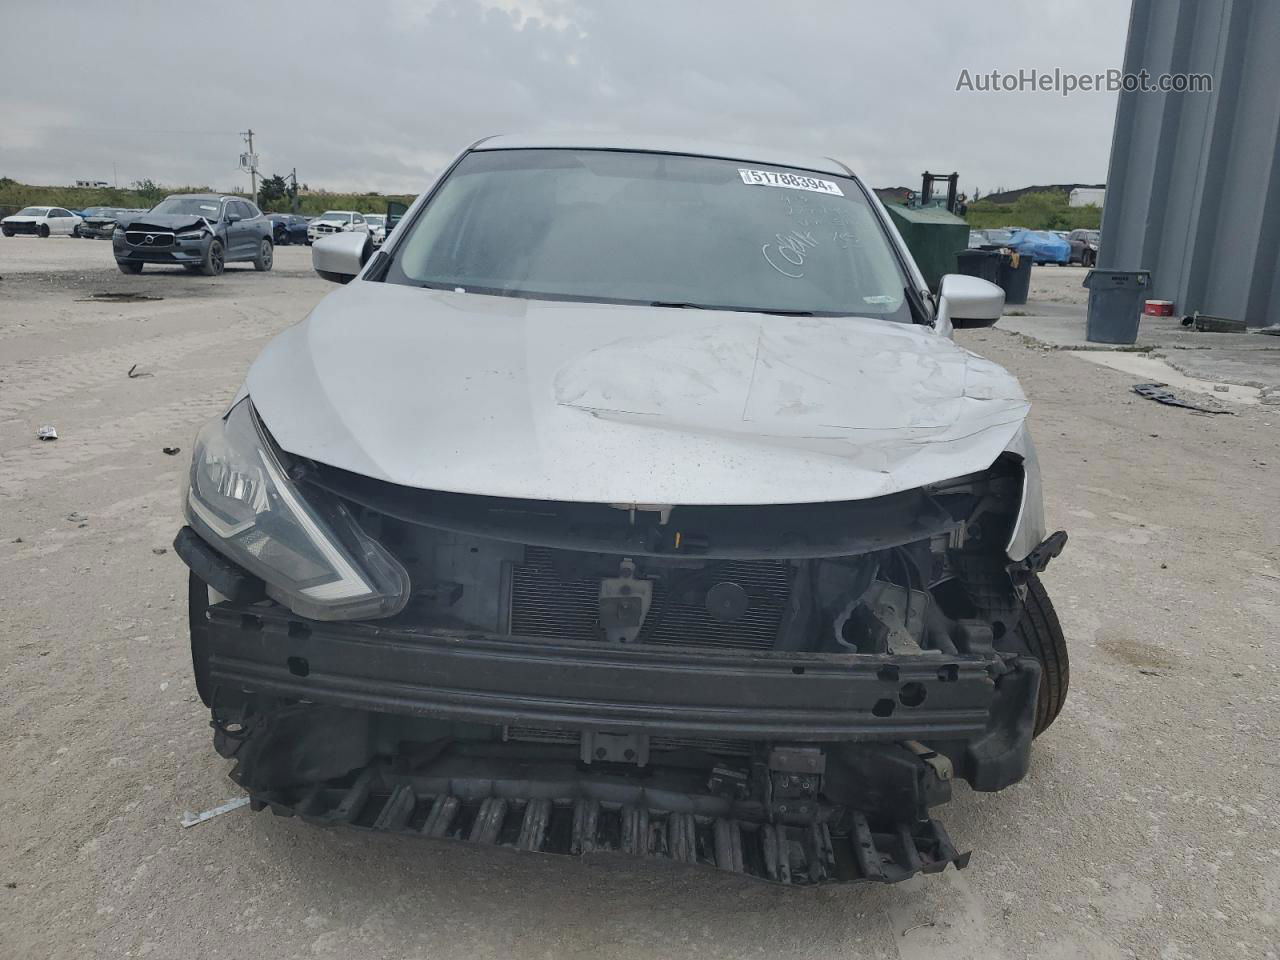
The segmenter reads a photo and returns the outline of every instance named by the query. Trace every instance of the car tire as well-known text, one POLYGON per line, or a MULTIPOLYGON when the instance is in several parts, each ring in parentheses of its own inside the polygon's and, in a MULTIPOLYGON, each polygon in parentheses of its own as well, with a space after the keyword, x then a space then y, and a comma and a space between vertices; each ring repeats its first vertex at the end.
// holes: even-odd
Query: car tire
POLYGON ((258 253, 253 262, 255 271, 271 271, 273 263, 273 244, 269 239, 263 238, 259 245, 258 253))
POLYGON ((40 224, 37 228, 37 233, 40 238, 48 238, 50 235, 50 230, 48 224, 40 224))
POLYGON ((14 231, 8 227, 3 227, 5 228, 0 228, 0 232, 6 237, 10 237, 14 236, 14 231))
POLYGON ((1081 262, 1083 267, 1094 267, 1095 256, 1090 252, 1086 252, 1082 257, 1081 262))
POLYGON ((81 238, 82 236, 78 225, 73 227, 72 234, 73 238, 81 238))
POLYGON ((222 274, 225 266, 225 255, 221 241, 217 239, 212 239, 209 244, 200 267, 201 272, 206 276, 217 276, 222 274))
POLYGON ((1017 651, 1038 661, 1042 669, 1033 735, 1037 737, 1050 727, 1062 709, 1068 692, 1070 675, 1067 645, 1058 616, 1045 588, 1037 575, 1031 575, 1027 583, 1027 594, 1023 614, 1013 635, 1013 645, 1017 651))
POLYGON ((140 262, 125 261, 117 260, 117 266, 122 273, 133 275, 140 274, 143 269, 143 264, 140 262))

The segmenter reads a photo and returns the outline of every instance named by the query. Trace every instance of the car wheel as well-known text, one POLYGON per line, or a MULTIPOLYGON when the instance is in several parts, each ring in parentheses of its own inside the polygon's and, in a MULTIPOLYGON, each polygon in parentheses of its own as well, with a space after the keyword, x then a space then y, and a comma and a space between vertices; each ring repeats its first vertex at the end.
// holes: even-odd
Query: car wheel
POLYGON ((254 261, 254 268, 258 271, 270 271, 273 264, 273 244, 269 239, 263 238, 260 244, 258 254, 254 261))
POLYGON ((212 239, 207 249, 201 267, 201 272, 207 276, 218 276, 223 272, 225 264, 225 254, 220 240, 212 239))
POLYGON ((50 230, 47 224, 40 224, 37 229, 38 236, 42 238, 48 238, 50 235, 50 230))
POLYGON ((14 235, 14 231, 8 227, 0 228, 0 232, 2 232, 5 237, 11 237, 14 235))
POLYGON ((81 238, 82 234, 78 225, 73 227, 72 236, 76 238, 81 238))
POLYGON ((122 273, 129 274, 141 274, 143 267, 142 262, 123 261, 117 260, 117 266, 122 273))
POLYGON ((1037 660, 1042 668, 1034 732, 1037 737, 1051 726, 1064 705, 1069 685, 1069 661, 1066 640, 1058 617, 1046 590, 1038 576, 1032 575, 1029 579, 1024 611, 1013 636, 1014 646, 1019 652, 1037 660))
POLYGON ((1082 266, 1089 267, 1094 267, 1095 255, 1091 252, 1087 252, 1082 255, 1082 266))

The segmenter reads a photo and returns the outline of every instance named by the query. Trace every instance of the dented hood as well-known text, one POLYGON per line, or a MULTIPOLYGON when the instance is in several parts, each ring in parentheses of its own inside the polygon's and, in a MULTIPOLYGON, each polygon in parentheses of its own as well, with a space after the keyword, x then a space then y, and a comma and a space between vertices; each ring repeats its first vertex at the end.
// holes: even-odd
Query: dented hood
POLYGON ((188 214, 145 214, 126 215, 117 220, 127 230, 145 230, 183 232, 208 226, 209 222, 205 217, 188 214))
POLYGON ((927 328, 859 318, 802 318, 716 311, 522 300, 357 281, 323 299, 307 320, 283 332, 268 345, 249 371, 248 390, 265 424, 285 451, 381 480, 426 489, 531 499, 646 504, 735 504, 831 501, 870 498, 978 471, 990 465, 1014 436, 1029 406, 1013 376, 927 328))

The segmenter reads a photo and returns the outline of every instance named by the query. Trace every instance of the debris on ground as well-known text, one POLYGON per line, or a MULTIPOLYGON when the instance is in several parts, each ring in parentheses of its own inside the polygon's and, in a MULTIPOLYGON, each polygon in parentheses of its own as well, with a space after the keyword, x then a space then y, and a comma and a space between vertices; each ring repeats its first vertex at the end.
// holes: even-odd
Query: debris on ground
POLYGON ((162 555, 167 553, 167 548, 161 547, 152 548, 153 554, 158 555, 162 555))
POLYGON ((88 520, 88 517, 76 511, 74 511, 67 515, 66 520, 70 522, 79 523, 88 520))
POLYGON ((134 379, 153 376, 153 373, 138 370, 138 365, 136 364, 130 367, 127 374, 130 379, 134 379))
POLYGON ((188 828, 245 806, 249 803, 249 796, 243 796, 232 800, 198 814, 194 814, 188 811, 184 812, 180 821, 182 827, 188 828))
POLYGON ((1197 312, 1192 315, 1183 317, 1180 325, 1193 327, 1197 332, 1230 333, 1247 333, 1247 324, 1243 321, 1229 318, 1213 316, 1197 312))
POLYGON ((126 303, 156 301, 164 300, 164 297, 143 294, 135 292, 110 292, 106 293, 95 293, 86 298, 77 298, 76 302, 95 302, 126 303))
POLYGON ((38 428, 37 433, 38 439, 44 441, 52 441, 58 439, 58 434, 56 428, 51 425, 45 425, 38 428))
POLYGON ((1132 386, 1133 391, 1140 396, 1166 405, 1183 408, 1208 414, 1222 414, 1233 415, 1232 411, 1208 407, 1180 398, 1169 389, 1167 384, 1159 383, 1145 383, 1132 386))
POLYGON ((171 456, 176 455, 181 452, 181 447, 165 447, 161 449, 163 453, 171 456))
POLYGON ((1280 324, 1274 324, 1256 329, 1253 332, 1255 333, 1274 336, 1280 336, 1280 324))
POLYGON ((1216 392, 1226 393, 1229 392, 1229 386, 1225 385, 1214 385, 1212 389, 1216 392))

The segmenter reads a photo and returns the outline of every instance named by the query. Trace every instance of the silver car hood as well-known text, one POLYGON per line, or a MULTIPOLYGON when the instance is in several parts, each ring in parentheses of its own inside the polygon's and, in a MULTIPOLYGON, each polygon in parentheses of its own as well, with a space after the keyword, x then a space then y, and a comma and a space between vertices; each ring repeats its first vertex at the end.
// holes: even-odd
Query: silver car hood
POLYGON ((276 336, 251 367, 246 387, 260 415, 284 451, 371 477, 416 488, 520 498, 629 504, 736 504, 833 501, 876 497, 987 468, 1017 434, 1030 406, 1012 375, 927 328, 859 318, 803 318, 704 310, 522 300, 357 281, 326 297, 306 320, 276 336))

